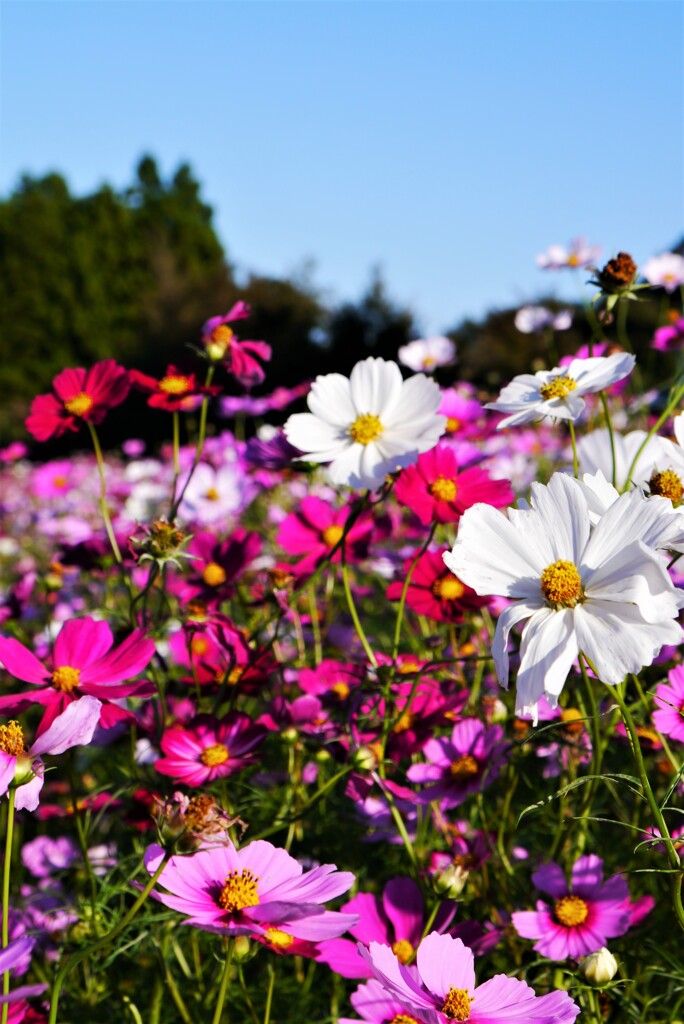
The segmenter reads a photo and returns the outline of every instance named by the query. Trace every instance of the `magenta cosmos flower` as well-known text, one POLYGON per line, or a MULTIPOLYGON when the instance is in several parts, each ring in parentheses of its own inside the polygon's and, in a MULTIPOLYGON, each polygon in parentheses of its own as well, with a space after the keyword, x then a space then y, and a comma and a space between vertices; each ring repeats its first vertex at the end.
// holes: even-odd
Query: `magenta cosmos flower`
POLYGON ((131 384, 138 390, 148 394, 147 404, 151 407, 171 412, 182 411, 191 411, 195 409, 201 397, 207 395, 216 395, 221 391, 220 387, 205 386, 200 384, 194 373, 184 373, 171 364, 162 378, 157 379, 133 369, 129 374, 131 384))
POLYGON ((457 723, 454 727, 450 739, 440 738, 428 740, 423 750, 428 763, 412 765, 407 774, 410 782, 430 784, 417 798, 423 803, 441 799, 447 809, 458 806, 472 793, 478 792, 497 777, 508 746, 503 740, 503 729, 498 725, 485 726, 480 720, 469 718, 457 723))
MULTIPOLYGON (((288 554, 302 556, 292 569, 297 576, 308 575, 329 556, 331 552, 342 540, 345 526, 351 512, 350 506, 338 509, 319 498, 311 496, 303 499, 297 511, 287 516, 281 523, 275 540, 288 554)), ((358 561, 366 556, 374 526, 372 518, 368 515, 361 515, 350 529, 345 539, 345 553, 348 562, 358 561)), ((341 545, 331 558, 332 562, 339 563, 341 558, 341 545)))
POLYGON ((25 422, 27 430, 39 441, 45 441, 51 438, 58 438, 68 431, 77 431, 83 422, 98 424, 104 419, 108 410, 124 401, 128 394, 130 387, 127 371, 110 358, 95 364, 91 369, 73 368, 63 370, 53 379, 53 394, 40 395, 33 399, 29 415, 25 422))
MULTIPOLYGON (((278 940, 281 947, 285 944, 285 936, 314 942, 337 936, 357 922, 357 916, 324 910, 323 903, 348 891, 354 880, 353 873, 337 871, 334 865, 322 865, 304 873, 301 864, 286 852, 263 840, 257 840, 237 850, 232 844, 200 851, 193 855, 172 857, 161 873, 160 883, 167 891, 154 894, 165 905, 188 916, 185 922, 205 930, 229 936, 256 935, 278 940)), ((163 850, 156 844, 146 850, 145 864, 151 875, 162 863, 163 850)))
POLYGON ((389 994, 377 979, 372 978, 367 982, 359 986, 355 992, 350 996, 350 1001, 359 1018, 340 1017, 337 1024, 359 1024, 359 1020, 373 1024, 416 1024, 420 1023, 405 1014, 403 1004, 395 997, 389 994))
POLYGON ((657 687, 655 693, 655 702, 657 710, 654 711, 653 720, 656 729, 663 734, 679 742, 684 742, 684 666, 680 665, 671 670, 668 675, 668 684, 662 684, 657 687))
POLYGON ((16 809, 33 810, 37 808, 43 783, 43 763, 40 755, 46 754, 57 755, 75 746, 89 743, 100 718, 100 701, 93 697, 85 697, 79 701, 71 703, 51 724, 27 751, 22 728, 16 720, 0 727, 0 795, 4 793, 14 785, 16 789, 16 809))
MULTIPOLYGON (((488 603, 488 598, 478 597, 475 592, 452 573, 445 570, 442 553, 438 551, 426 551, 418 558, 413 569, 406 595, 406 604, 418 614, 443 622, 462 622, 467 612, 478 610, 488 603)), ((389 585, 386 592, 387 599, 392 601, 400 599, 404 586, 405 578, 414 562, 415 554, 404 561, 403 566, 404 578, 400 578, 389 585)))
POLYGON ((361 949, 362 954, 387 992, 396 998, 402 1007, 403 1014, 394 1019, 402 1024, 449 1024, 454 1021, 476 1024, 531 1024, 571 1024, 581 1011, 566 992, 558 991, 539 997, 525 982, 500 974, 477 986, 474 973, 473 954, 458 938, 432 932, 423 940, 418 949, 415 968, 404 966, 388 946, 372 943, 369 950, 361 949))
POLYGON ((186 578, 171 580, 171 589, 177 592, 182 603, 199 600, 212 608, 233 594, 236 581, 261 551, 261 540, 257 533, 238 527, 227 540, 220 542, 212 532, 197 533, 187 546, 187 552, 192 558, 189 563, 190 575, 186 578))
POLYGON ((211 361, 223 361, 225 367, 246 389, 264 381, 265 373, 259 361, 270 362, 272 352, 270 346, 262 341, 248 340, 240 341, 228 324, 249 317, 251 309, 245 302, 239 301, 223 316, 215 316, 206 321, 202 329, 202 344, 211 361))
POLYGON ((253 751, 263 740, 267 732, 266 728, 254 724, 247 714, 232 712, 219 721, 210 715, 200 715, 186 725, 170 728, 164 733, 160 746, 166 756, 157 760, 154 766, 157 771, 189 786, 199 786, 239 771, 254 760, 253 751))
POLYGON ((552 906, 538 900, 536 911, 522 911, 513 913, 512 920, 518 934, 526 938, 538 940, 533 948, 544 956, 558 961, 570 957, 577 958, 597 951, 608 943, 608 939, 625 933, 630 928, 632 907, 625 878, 616 875, 603 882, 603 861, 594 854, 580 857, 573 866, 570 886, 560 866, 552 861, 532 874, 533 885, 553 898, 552 906))
POLYGON ((460 472, 456 455, 451 448, 439 443, 435 448, 419 457, 416 464, 402 471, 395 486, 396 499, 416 514, 422 524, 456 522, 466 509, 479 502, 502 508, 513 502, 514 496, 510 483, 505 480, 492 480, 485 471, 475 466, 460 472))
POLYGON ((655 330, 654 338, 651 343, 651 347, 656 350, 665 352, 676 351, 684 346, 684 318, 679 318, 655 330))
POLYGON ((0 714, 21 710, 35 703, 44 705, 45 711, 40 728, 41 732, 72 702, 86 695, 96 697, 103 702, 99 724, 107 729, 130 714, 110 701, 128 697, 150 697, 155 691, 154 684, 144 681, 127 683, 147 666, 155 652, 154 641, 145 637, 144 630, 135 630, 117 647, 111 650, 114 640, 109 624, 88 617, 66 621, 55 642, 50 667, 46 667, 25 647, 14 639, 0 637, 0 660, 9 674, 36 687, 33 691, 0 696, 0 714))

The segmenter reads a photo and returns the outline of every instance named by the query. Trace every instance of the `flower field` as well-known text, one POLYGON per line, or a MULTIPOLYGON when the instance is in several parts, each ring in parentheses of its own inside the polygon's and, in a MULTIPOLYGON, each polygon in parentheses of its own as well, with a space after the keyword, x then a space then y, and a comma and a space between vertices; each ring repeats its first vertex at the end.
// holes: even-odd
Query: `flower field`
POLYGON ((569 326, 569 315, 529 305, 515 317, 518 331, 546 336, 550 360, 488 395, 458 378, 457 352, 449 338, 419 339, 398 350, 396 363, 369 355, 346 376, 332 372, 295 388, 268 387, 269 340, 248 340, 250 308, 243 302, 205 322, 187 364, 153 377, 107 359, 88 367, 63 369, 30 407, 25 439, 0 451, 0 844, 3 848, 0 1023, 279 1024, 530 1024, 673 1024, 684 1019, 682 820, 684 537, 684 258, 668 253, 639 270, 626 252, 595 268, 593 247, 551 247, 538 262, 549 271, 591 268, 596 293, 586 309, 592 340, 572 357, 556 361, 554 335, 569 326), (659 382, 645 392, 629 339, 629 310, 635 302, 655 304, 659 382), (99 430, 112 408, 130 409, 130 437, 119 450, 103 451, 99 430), (147 403, 167 426, 167 443, 154 451, 135 433, 136 411, 147 403), (74 442, 69 456, 43 460, 40 445, 61 438, 74 442))

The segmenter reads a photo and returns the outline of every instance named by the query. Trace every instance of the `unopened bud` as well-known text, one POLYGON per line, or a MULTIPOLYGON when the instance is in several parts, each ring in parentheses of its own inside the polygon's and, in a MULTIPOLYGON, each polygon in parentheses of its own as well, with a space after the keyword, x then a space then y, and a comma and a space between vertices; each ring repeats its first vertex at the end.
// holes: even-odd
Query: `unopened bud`
POLYGON ((379 761, 378 752, 368 745, 361 745, 354 753, 352 757, 352 765, 357 769, 363 771, 373 771, 378 767, 379 761))
POLYGON ((236 937, 234 945, 233 955, 235 960, 242 961, 249 957, 251 950, 251 945, 250 940, 246 935, 241 935, 236 937))
POLYGON ((580 962, 580 970, 583 976, 589 983, 598 987, 603 987, 613 979, 619 967, 615 958, 606 947, 602 947, 599 951, 582 958, 580 962))
POLYGON ((462 892, 468 880, 469 872, 459 865, 452 864, 436 874, 433 880, 433 887, 436 894, 441 897, 447 899, 457 899, 462 892))
POLYGON ((281 737, 285 743, 289 745, 293 745, 297 742, 299 735, 298 731, 293 727, 288 727, 281 732, 281 737))

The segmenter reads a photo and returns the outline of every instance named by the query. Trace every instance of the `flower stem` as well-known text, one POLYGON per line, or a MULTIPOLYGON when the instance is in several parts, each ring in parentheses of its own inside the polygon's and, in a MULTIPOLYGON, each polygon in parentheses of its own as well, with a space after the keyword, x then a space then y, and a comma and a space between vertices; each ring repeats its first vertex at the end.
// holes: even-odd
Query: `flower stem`
MULTIPOLYGON (((200 413, 200 420, 198 436, 195 453, 191 467, 182 489, 178 497, 174 499, 169 517, 170 521, 174 519, 181 504, 185 493, 200 460, 203 451, 206 434, 207 415, 210 396, 205 394, 203 397, 200 413)), ((205 382, 205 387, 209 387, 213 378, 214 370, 214 366, 208 366, 205 382)))
POLYGON ((212 1020, 212 1024, 220 1024, 222 1015, 230 977, 234 946, 235 941, 232 936, 228 941, 226 954, 216 1006, 212 1020))
POLYGON ((106 502, 106 481, 104 463, 102 452, 98 437, 92 422, 87 423, 90 432, 97 463, 101 486, 100 493, 100 508, 108 538, 116 561, 120 565, 122 565, 122 558, 115 535, 107 507, 106 502))
POLYGON ((349 609, 357 634, 361 642, 369 662, 373 668, 377 668, 378 664, 374 653, 369 643, 359 617, 353 598, 351 590, 344 546, 341 547, 341 569, 343 585, 346 598, 349 609))
MULTIPOLYGON (((9 944, 9 897, 13 838, 16 789, 13 785, 9 790, 8 797, 8 806, 6 836, 5 855, 3 869, 2 892, 2 949, 6 948, 9 944)), ((10 989, 10 970, 3 972, 2 987, 3 996, 8 996, 10 989)), ((2 1024, 7 1024, 10 1004, 6 1003, 2 1007, 2 1024)))
POLYGON ((414 570, 419 560, 427 550, 433 538, 436 527, 436 523, 434 523, 431 528, 424 544, 416 554, 409 568, 402 590, 397 613, 392 654, 392 660, 395 661, 398 653, 406 599, 409 587, 414 570))
POLYGON ((573 457, 573 474, 576 479, 579 477, 579 464, 575 431, 573 422, 569 420, 569 426, 572 449, 573 457))
POLYGON ((269 979, 263 1024, 270 1024, 271 1011, 275 980, 276 973, 273 965, 269 963, 268 967, 269 979))
POLYGON ((612 420, 609 406, 605 392, 603 390, 599 393, 603 408, 610 441, 612 465, 612 483, 613 487, 617 487, 617 468, 615 442, 612 420))

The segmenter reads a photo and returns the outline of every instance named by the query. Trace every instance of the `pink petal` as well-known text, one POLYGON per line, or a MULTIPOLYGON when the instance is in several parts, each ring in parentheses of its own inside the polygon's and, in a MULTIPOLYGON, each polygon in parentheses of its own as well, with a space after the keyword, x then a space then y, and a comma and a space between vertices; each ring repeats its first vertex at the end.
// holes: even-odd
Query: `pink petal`
POLYGON ((37 685, 42 685, 50 679, 50 674, 43 664, 25 647, 14 639, 0 637, 0 660, 8 672, 17 679, 37 685))
POLYGON ((86 696, 72 702, 53 722, 45 732, 35 741, 30 750, 32 756, 47 754, 59 754, 72 747, 89 743, 92 737, 100 717, 101 702, 93 697, 86 696))

